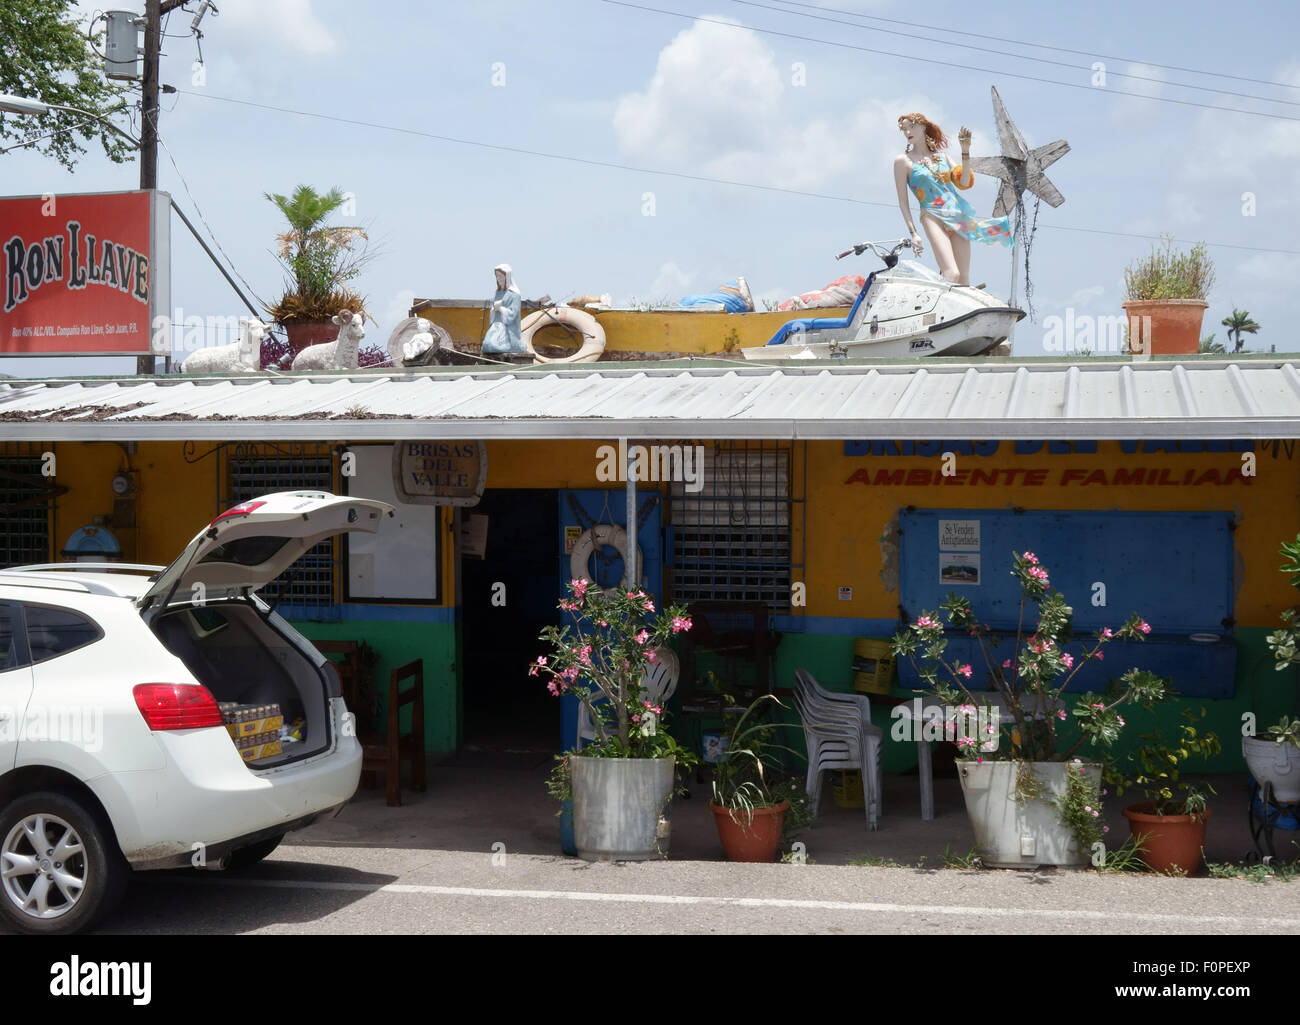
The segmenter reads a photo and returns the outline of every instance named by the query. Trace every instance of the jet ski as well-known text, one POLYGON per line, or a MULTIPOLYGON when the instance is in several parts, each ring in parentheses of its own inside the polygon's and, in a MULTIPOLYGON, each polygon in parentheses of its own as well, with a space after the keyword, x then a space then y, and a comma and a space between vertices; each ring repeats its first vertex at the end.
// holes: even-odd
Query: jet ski
POLYGON ((883 357, 972 356, 985 354, 1007 339, 1014 325, 1026 315, 1023 310, 1008 305, 978 287, 957 285, 912 259, 900 261, 899 254, 912 245, 908 237, 897 242, 862 242, 839 254, 836 259, 871 251, 884 262, 884 268, 870 273, 846 317, 816 317, 791 320, 781 326, 764 346, 741 348, 745 359, 758 360, 883 357))

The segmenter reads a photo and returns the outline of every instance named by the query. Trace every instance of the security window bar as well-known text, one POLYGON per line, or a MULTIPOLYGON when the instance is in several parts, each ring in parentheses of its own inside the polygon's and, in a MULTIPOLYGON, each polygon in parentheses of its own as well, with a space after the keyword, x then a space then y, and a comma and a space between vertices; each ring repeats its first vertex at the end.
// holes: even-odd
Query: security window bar
MULTIPOLYGON (((304 445, 300 446, 278 446, 264 451, 238 452, 229 457, 222 509, 275 492, 305 490, 331 491, 332 485, 332 455, 326 446, 304 445)), ((333 539, 327 539, 314 547, 275 580, 258 592, 263 598, 277 607, 292 606, 295 610, 324 611, 334 608, 335 547, 333 539)))
POLYGON ((49 478, 42 475, 42 454, 31 446, 6 446, 6 451, 0 455, 0 567, 45 563, 50 560, 50 507, 54 493, 49 478))
POLYGON ((674 601, 707 601, 764 602, 774 613, 791 611, 791 583, 802 562, 802 553, 796 553, 794 524, 803 515, 802 487, 791 486, 791 448, 768 442, 713 443, 703 443, 703 470, 698 491, 688 490, 687 481, 674 481, 671 486, 670 520, 673 534, 671 585, 674 601))

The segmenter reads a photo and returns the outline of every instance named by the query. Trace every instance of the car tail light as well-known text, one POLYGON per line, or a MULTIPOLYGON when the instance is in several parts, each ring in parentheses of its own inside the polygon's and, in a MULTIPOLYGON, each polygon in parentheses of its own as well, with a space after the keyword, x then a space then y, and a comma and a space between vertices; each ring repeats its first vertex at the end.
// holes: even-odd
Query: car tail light
POLYGON ((234 506, 227 510, 221 513, 210 522, 209 527, 213 526, 228 517, 246 515, 250 514, 259 508, 265 505, 266 501, 256 500, 251 500, 234 506))
POLYGON ((220 726, 224 723, 216 699, 206 687, 200 685, 157 683, 145 683, 132 688, 135 701, 150 730, 161 731, 220 726))

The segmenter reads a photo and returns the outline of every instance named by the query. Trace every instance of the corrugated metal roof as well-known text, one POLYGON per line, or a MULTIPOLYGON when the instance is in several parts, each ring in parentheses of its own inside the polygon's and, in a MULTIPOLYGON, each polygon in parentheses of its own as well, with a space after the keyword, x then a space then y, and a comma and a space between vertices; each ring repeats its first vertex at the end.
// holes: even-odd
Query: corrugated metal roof
POLYGON ((505 438, 627 437, 631 438, 934 439, 1089 438, 1300 438, 1300 364, 1291 360, 1257 359, 1111 362, 965 363, 785 366, 730 364, 608 366, 328 375, 17 382, 0 384, 0 440, 300 439, 505 438))

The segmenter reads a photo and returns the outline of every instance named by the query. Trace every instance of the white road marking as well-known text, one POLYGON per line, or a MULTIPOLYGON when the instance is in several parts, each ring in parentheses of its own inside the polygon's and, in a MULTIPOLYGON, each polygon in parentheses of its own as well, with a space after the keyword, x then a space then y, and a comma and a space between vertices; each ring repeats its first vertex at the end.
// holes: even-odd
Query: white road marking
POLYGON ((757 897, 706 896, 549 890, 521 890, 394 883, 381 885, 335 881, 281 880, 213 876, 192 880, 203 884, 357 892, 518 900, 547 900, 598 903, 682 905, 890 913, 930 914, 987 918, 1028 918, 1107 921, 1118 919, 1155 923, 1291 928, 1300 927, 1300 917, 1233 916, 1129 912, 1120 910, 1099 911, 1060 909, 910 904, 757 897))

